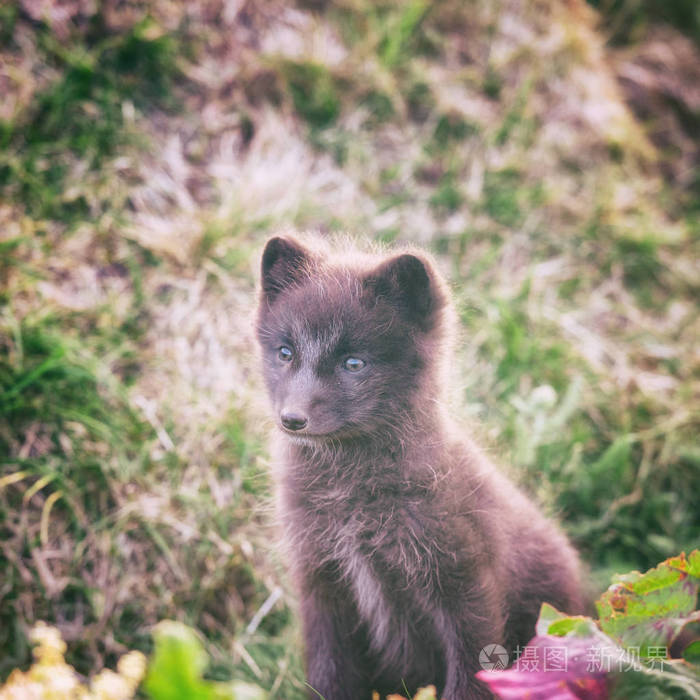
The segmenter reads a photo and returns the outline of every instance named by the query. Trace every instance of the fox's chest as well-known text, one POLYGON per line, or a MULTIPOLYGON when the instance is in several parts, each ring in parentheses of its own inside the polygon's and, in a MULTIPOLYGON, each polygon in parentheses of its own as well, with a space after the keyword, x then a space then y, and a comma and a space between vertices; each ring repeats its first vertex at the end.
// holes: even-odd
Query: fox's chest
POLYGON ((292 554, 304 575, 311 575, 312 580, 321 581, 332 597, 353 602, 358 620, 348 622, 348 629, 364 628, 377 665, 377 672, 399 673, 399 678, 407 678, 421 669, 430 677, 429 669, 436 663, 432 647, 416 655, 434 635, 430 620, 428 599, 435 586, 433 578, 439 576, 432 549, 426 545, 426 532, 420 526, 418 512, 397 508, 395 500, 390 505, 375 501, 367 506, 356 501, 350 503, 297 503, 298 508, 288 514, 287 529, 292 554))
POLYGON ((395 616, 395 608, 406 605, 407 592, 424 585, 423 573, 436 568, 429 548, 420 539, 420 534, 414 523, 395 508, 379 509, 362 509, 359 505, 349 509, 337 505, 329 508, 317 507, 307 528, 293 527, 291 534, 299 544, 304 543, 304 547, 319 571, 333 572, 330 583, 341 588, 344 595, 352 595, 361 620, 372 630, 372 637, 378 646, 384 645, 389 635, 388 620, 395 616))

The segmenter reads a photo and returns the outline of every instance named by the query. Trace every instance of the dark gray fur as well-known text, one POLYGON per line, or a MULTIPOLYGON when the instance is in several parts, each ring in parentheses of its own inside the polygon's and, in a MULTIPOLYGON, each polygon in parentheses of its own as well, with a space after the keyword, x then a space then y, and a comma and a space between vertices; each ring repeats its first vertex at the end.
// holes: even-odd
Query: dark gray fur
POLYGON ((541 602, 546 601, 570 613, 581 611, 577 556, 557 528, 465 437, 457 435, 444 408, 442 370, 446 350, 450 308, 446 288, 427 257, 417 252, 389 256, 329 255, 288 237, 270 239, 263 254, 261 296, 256 330, 262 349, 264 375, 275 416, 292 409, 309 421, 302 431, 281 430, 275 446, 275 478, 278 488, 278 505, 300 598, 309 684, 327 700, 369 700, 373 689, 384 695, 434 683, 445 700, 491 697, 474 677, 481 648, 495 642, 511 650, 531 639, 541 602), (349 355, 367 362, 361 372, 349 372, 342 364, 349 355), (277 356, 282 345, 293 349, 293 361, 283 361, 277 356))

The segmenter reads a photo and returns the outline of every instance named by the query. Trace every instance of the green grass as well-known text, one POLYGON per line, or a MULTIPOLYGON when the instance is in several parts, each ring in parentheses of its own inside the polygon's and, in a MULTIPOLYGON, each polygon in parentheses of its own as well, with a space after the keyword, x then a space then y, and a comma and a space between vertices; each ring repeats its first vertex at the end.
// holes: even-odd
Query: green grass
MULTIPOLYGON (((602 587, 613 570, 643 569, 700 541, 696 495, 700 490, 697 339, 697 202, 687 193, 659 186, 652 162, 639 167, 634 130, 610 152, 608 140, 558 112, 556 123, 575 146, 563 154, 545 141, 547 87, 572 69, 592 70, 574 50, 540 57, 530 45, 499 58, 485 50, 500 30, 487 5, 441 3, 344 3, 299 10, 303 21, 282 31, 277 18, 257 14, 235 20, 192 14, 175 20, 156 2, 128 22, 113 24, 103 10, 74 22, 70 39, 10 8, 0 10, 0 42, 11 57, 28 56, 19 84, 31 86, 0 125, 0 575, 0 679, 31 658, 25 632, 37 618, 60 623, 69 645, 68 660, 84 674, 113 663, 126 647, 151 651, 151 626, 164 617, 181 620, 201 632, 211 662, 210 679, 243 678, 290 700, 305 697, 295 602, 272 535, 267 440, 249 330, 259 252, 266 236, 290 227, 341 230, 387 242, 418 242, 431 248, 450 277, 460 321, 455 367, 455 407, 501 462, 563 522, 602 587), (285 592, 255 629, 245 629, 276 588, 285 592), (325 62, 325 40, 344 59, 325 62), (278 29, 262 55, 257 38, 278 29), (229 64, 241 72, 222 75, 229 64)), ((517 22, 538 24, 527 11, 517 22)))
MULTIPOLYGON (((59 324, 62 319, 43 319, 39 324, 18 324, 11 344, 3 347, 10 360, 1 364, 0 410, 5 417, 0 443, 3 454, 17 455, 5 461, 2 468, 3 478, 15 474, 23 477, 5 486, 0 493, 3 515, 3 547, 0 564, 9 580, 20 580, 28 574, 22 559, 34 549, 46 546, 50 534, 49 523, 61 521, 59 540, 85 541, 105 514, 116 507, 113 488, 138 477, 149 468, 143 445, 151 431, 117 392, 112 392, 95 376, 95 358, 81 356, 75 342, 52 327, 59 324)), ((74 553, 61 556, 61 568, 67 579, 60 586, 53 577, 34 570, 31 582, 37 592, 32 613, 39 618, 63 613, 69 620, 79 614, 87 623, 94 622, 98 614, 97 590, 81 579, 81 558, 79 549, 74 553)), ((25 620, 18 601, 11 595, 4 605, 4 629, 12 629, 25 620)), ((22 659, 4 656, 5 673, 22 659)))
POLYGON ((320 129, 326 128, 335 122, 340 113, 341 105, 337 87, 329 70, 323 65, 311 62, 298 62, 288 61, 282 64, 281 71, 287 83, 287 88, 297 112, 312 127, 320 129))
POLYGON ((642 0, 638 2, 632 2, 628 0, 588 0, 588 2, 602 12, 606 28, 613 42, 624 44, 631 43, 647 26, 662 22, 672 25, 696 41, 700 41, 700 10, 694 0, 677 0, 671 3, 667 3, 662 0, 642 0))

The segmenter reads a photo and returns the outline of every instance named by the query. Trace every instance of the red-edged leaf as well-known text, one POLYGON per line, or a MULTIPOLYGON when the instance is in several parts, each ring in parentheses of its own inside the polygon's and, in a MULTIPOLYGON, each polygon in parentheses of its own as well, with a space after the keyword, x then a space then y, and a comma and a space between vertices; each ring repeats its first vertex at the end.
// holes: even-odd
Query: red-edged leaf
POLYGON ((493 693, 504 700, 527 698, 533 700, 606 700, 610 695, 605 671, 598 669, 594 662, 605 654, 624 654, 623 650, 599 633, 589 637, 543 635, 535 637, 523 650, 512 668, 504 671, 481 671, 476 674, 477 678, 488 685, 493 693))

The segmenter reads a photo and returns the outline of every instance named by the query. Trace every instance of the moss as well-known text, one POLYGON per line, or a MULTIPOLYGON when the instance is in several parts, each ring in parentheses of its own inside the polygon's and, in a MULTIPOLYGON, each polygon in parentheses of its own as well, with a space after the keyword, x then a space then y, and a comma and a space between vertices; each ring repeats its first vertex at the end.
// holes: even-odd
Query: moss
POLYGON ((448 214, 457 210, 463 201, 463 196, 456 185, 454 177, 450 172, 442 177, 438 186, 429 201, 431 206, 440 214, 448 214))
POLYGON ((368 127, 375 126, 386 122, 396 115, 393 103, 390 97, 386 93, 376 90, 369 90, 360 99, 358 103, 368 111, 369 115, 367 122, 368 127))
POLYGON ((282 66, 282 73, 286 81, 296 111, 312 128, 323 129, 329 127, 337 120, 341 110, 340 98, 332 75, 326 66, 311 61, 301 62, 285 61, 282 66))
POLYGON ((451 113, 440 116, 433 132, 432 141, 438 151, 444 151, 451 147, 454 143, 462 141, 478 132, 478 127, 468 121, 458 113, 451 113))
POLYGON ((412 120, 419 123, 425 122, 435 107, 435 100, 429 84, 423 81, 416 81, 410 85, 405 97, 409 115, 412 120))
POLYGON ((486 174, 484 185, 484 207, 487 213, 495 220, 504 225, 513 227, 518 225, 522 222, 523 214, 521 206, 520 195, 522 184, 522 176, 516 169, 505 169, 500 171, 492 172, 486 174))

